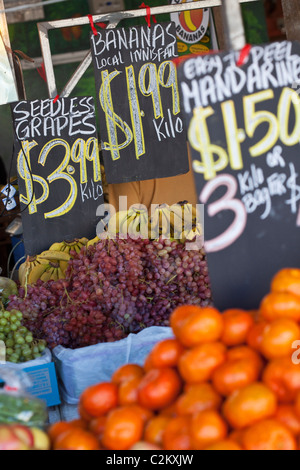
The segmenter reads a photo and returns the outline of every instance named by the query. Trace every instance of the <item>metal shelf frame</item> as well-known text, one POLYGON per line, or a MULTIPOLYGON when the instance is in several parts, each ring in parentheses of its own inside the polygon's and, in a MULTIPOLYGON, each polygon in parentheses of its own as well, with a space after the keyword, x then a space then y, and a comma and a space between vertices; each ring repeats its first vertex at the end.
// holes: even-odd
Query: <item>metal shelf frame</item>
MULTIPOLYGON (((242 48, 245 43, 245 35, 240 7, 240 3, 249 3, 258 0, 200 0, 192 2, 173 5, 167 5, 151 8, 151 14, 157 16, 163 14, 168 14, 207 8, 222 7, 227 47, 237 50, 242 48)), ((37 24, 41 47, 47 82, 49 98, 54 99, 58 94, 51 52, 49 36, 49 31, 51 30, 85 25, 89 25, 89 17, 83 17, 61 20, 46 22, 41 22, 37 24)), ((107 28, 115 28, 122 20, 135 18, 146 17, 148 9, 144 8, 143 9, 133 10, 97 15, 93 15, 93 19, 94 23, 102 22, 108 24, 107 28)), ((80 64, 73 75, 64 88, 60 93, 59 97, 68 97, 72 92, 79 81, 91 64, 93 59, 90 50, 80 64)))

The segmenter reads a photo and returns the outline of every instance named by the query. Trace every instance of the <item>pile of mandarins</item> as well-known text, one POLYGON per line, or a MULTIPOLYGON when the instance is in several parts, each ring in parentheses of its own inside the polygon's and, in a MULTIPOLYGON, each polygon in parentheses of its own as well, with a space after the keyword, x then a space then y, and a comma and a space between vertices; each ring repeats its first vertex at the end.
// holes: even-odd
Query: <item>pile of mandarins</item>
POLYGON ((228 310, 222 313, 212 307, 181 306, 173 312, 170 321, 174 334, 174 339, 167 339, 156 344, 146 359, 143 367, 133 364, 124 365, 114 373, 109 383, 102 383, 88 388, 81 396, 79 406, 80 419, 70 422, 61 422, 50 426, 49 433, 54 450, 255 450, 300 450, 300 269, 283 269, 275 275, 272 281, 270 292, 262 301, 257 312, 249 312, 238 309, 228 310))

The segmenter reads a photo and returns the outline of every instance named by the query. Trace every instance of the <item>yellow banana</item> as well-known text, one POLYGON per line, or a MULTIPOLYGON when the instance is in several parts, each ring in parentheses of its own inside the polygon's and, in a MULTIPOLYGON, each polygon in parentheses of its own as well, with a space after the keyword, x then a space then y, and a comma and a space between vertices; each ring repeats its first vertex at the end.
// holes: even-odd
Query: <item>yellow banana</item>
POLYGON ((71 256, 67 253, 61 251, 55 252, 57 251, 52 251, 48 250, 40 254, 38 257, 39 260, 58 261, 69 261, 71 258, 71 256))
POLYGON ((59 268, 58 271, 58 278, 59 280, 64 279, 65 279, 65 274, 61 268, 59 268))
POLYGON ((47 266, 42 264, 40 264, 32 269, 29 273, 28 278, 28 284, 32 285, 36 283, 39 279, 41 279, 47 268, 47 266))
POLYGON ((192 20, 191 15, 191 11, 185 11, 184 14, 184 19, 187 26, 190 30, 191 31, 193 32, 197 30, 197 26, 195 26, 192 20))
POLYGON ((63 250, 65 246, 63 242, 59 243, 54 243, 49 249, 49 251, 63 251, 63 250))
POLYGON ((65 273, 68 267, 69 263, 70 262, 64 261, 60 261, 59 264, 59 266, 62 272, 65 273))
POLYGON ((44 272, 40 278, 43 282, 47 282, 51 279, 52 273, 51 269, 48 269, 48 270, 44 272))
POLYGON ((111 217, 108 224, 108 232, 114 235, 118 234, 120 232, 120 228, 124 221, 125 220, 127 220, 128 215, 128 211, 122 211, 118 212, 111 217))
POLYGON ((93 240, 88 241, 87 246, 87 247, 92 246, 93 246, 99 242, 100 240, 97 235, 93 240))

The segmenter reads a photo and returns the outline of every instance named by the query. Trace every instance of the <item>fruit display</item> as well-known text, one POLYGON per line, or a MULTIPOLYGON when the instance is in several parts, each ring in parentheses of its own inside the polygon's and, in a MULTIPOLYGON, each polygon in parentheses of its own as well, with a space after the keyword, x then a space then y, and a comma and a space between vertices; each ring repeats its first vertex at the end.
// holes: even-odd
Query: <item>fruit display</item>
POLYGON ((110 381, 88 387, 81 395, 78 407, 79 419, 66 423, 55 423, 48 429, 53 450, 265 450, 300 450, 300 370, 299 366, 300 302, 300 269, 284 269, 274 276, 269 293, 263 298, 257 311, 246 311, 234 308, 221 313, 213 306, 183 305, 175 308, 170 317, 170 324, 175 337, 156 343, 142 365, 126 364, 114 372, 110 381))
POLYGON ((19 424, 6 425, 0 424, 0 450, 11 451, 33 451, 31 450, 40 451, 45 451, 50 450, 51 446, 50 438, 46 432, 38 428, 34 427, 30 427, 19 424))
POLYGON ((10 311, 4 310, 0 310, 0 341, 4 341, 5 349, 6 361, 14 364, 27 362, 41 357, 46 347, 46 342, 43 340, 36 340, 31 332, 22 324, 23 318, 23 314, 19 311, 13 309, 10 311))
MULTIPOLYGON (((140 233, 123 238, 120 228, 130 220, 141 231, 145 214, 134 209, 130 214, 117 214, 118 225, 112 234, 112 226, 108 226, 101 239, 97 238, 87 243, 81 240, 75 251, 66 242, 53 246, 45 253, 36 257, 35 262, 39 264, 29 268, 17 295, 11 296, 8 310, 20 310, 23 314, 23 323, 38 339, 45 340, 51 349, 59 345, 73 349, 105 342, 117 341, 150 326, 169 326, 169 316, 176 306, 187 304, 203 306, 210 305, 212 301, 205 251, 201 246, 197 249, 188 250, 190 241, 186 239, 176 240, 162 235, 156 239, 143 238, 140 233), (64 275, 53 278, 50 274, 54 260, 60 264, 64 263, 64 275), (69 261, 63 258, 69 256, 69 261)), ((177 207, 181 214, 188 211, 191 224, 186 226, 189 231, 196 220, 194 211, 185 203, 177 207)), ((175 225, 180 233, 182 227, 170 217, 173 234, 175 225)), ((169 211, 173 208, 159 207, 157 210, 158 220, 163 211, 169 211)), ((160 232, 162 223, 158 221, 160 232)), ((147 231, 150 225, 147 218, 147 231)))

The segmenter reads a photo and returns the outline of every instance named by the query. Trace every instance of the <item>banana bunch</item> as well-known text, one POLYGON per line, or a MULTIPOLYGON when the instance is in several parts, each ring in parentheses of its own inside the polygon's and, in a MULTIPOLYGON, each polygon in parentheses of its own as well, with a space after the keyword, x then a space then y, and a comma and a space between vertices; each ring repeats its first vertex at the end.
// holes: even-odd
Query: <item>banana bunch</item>
POLYGON ((132 207, 127 211, 120 211, 113 216, 111 218, 108 224, 108 235, 112 237, 116 236, 116 234, 121 234, 124 236, 134 236, 144 238, 148 238, 148 224, 149 226, 148 212, 146 208, 142 206, 137 205, 132 207))
POLYGON ((69 262, 72 257, 67 253, 56 251, 45 251, 39 255, 31 257, 27 257, 27 260, 19 267, 19 281, 22 286, 35 284, 39 279, 46 283, 51 280, 56 281, 60 279, 65 279, 65 273, 69 262))
POLYGON ((186 236, 194 238, 193 233, 197 233, 203 229, 199 225, 199 215, 195 206, 185 201, 169 206, 167 204, 163 204, 157 207, 150 219, 150 227, 151 239, 155 239, 161 236, 172 239, 181 240, 187 240, 186 236))
POLYGON ((87 245, 89 239, 85 238, 80 238, 82 239, 76 239, 69 241, 65 240, 65 241, 59 243, 55 243, 50 247, 49 251, 55 251, 70 254, 71 251, 75 251, 76 253, 80 253, 82 247, 87 245))

